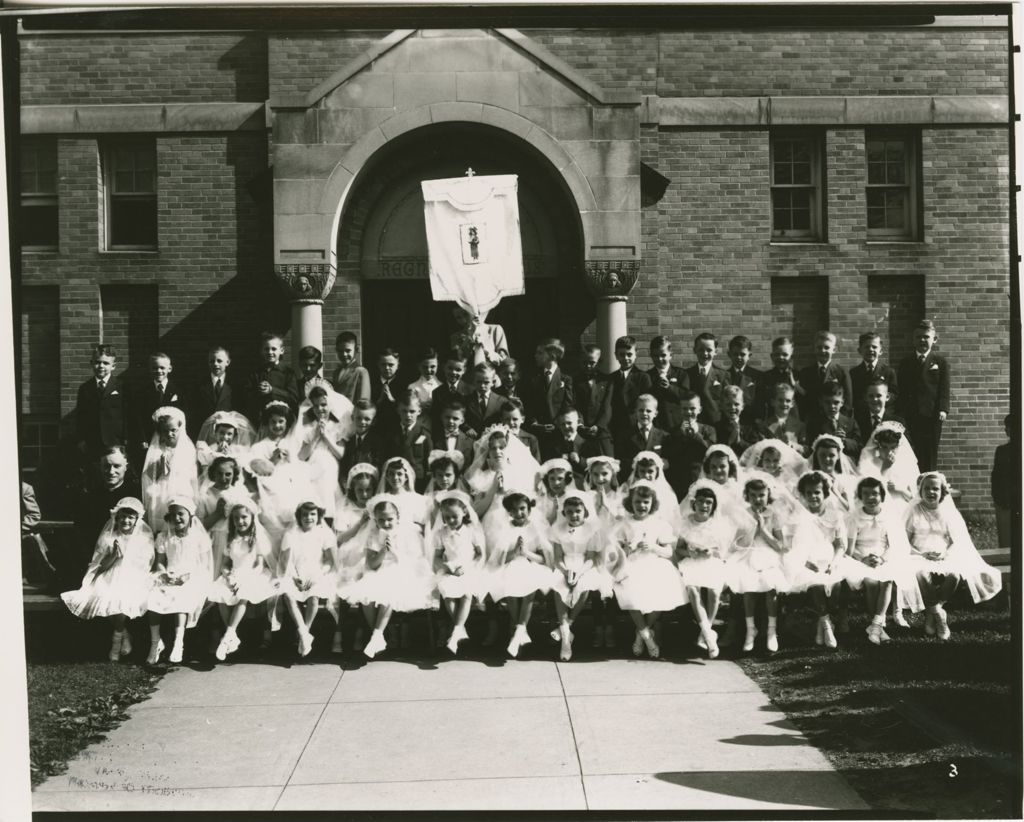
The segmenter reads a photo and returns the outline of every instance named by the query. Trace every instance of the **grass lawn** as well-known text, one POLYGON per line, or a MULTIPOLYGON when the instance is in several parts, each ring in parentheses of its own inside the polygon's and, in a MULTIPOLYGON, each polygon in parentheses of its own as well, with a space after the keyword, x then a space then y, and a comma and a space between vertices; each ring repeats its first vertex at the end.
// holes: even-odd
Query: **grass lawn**
POLYGON ((796 637, 772 657, 740 658, 738 662, 876 811, 904 814, 922 814, 944 818, 983 817, 1018 818, 1021 810, 1019 788, 1019 696, 1015 690, 1019 673, 1010 634, 1010 611, 1001 595, 992 605, 949 607, 952 638, 947 644, 923 636, 923 614, 908 616, 912 629, 888 629, 894 641, 879 647, 868 643, 864 634, 866 618, 852 619, 850 634, 839 637, 840 649, 831 652, 813 646, 815 616, 804 610, 789 613, 784 637, 796 637))

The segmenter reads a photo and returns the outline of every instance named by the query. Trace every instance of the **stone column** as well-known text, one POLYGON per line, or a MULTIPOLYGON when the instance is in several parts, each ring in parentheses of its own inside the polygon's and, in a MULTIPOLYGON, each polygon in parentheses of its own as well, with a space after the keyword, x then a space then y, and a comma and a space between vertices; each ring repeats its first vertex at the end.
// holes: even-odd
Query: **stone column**
POLYGON ((639 260, 586 260, 585 273, 588 288, 597 303, 597 329, 598 343, 602 348, 601 369, 607 374, 619 368, 614 356, 614 346, 616 339, 627 334, 627 317, 626 306, 629 294, 637 282, 639 271, 639 260))
POLYGON ((305 346, 315 346, 328 358, 323 343, 322 318, 322 306, 334 283, 336 276, 336 267, 328 263, 291 263, 275 265, 275 275, 291 299, 292 364, 298 368, 298 351, 305 346))

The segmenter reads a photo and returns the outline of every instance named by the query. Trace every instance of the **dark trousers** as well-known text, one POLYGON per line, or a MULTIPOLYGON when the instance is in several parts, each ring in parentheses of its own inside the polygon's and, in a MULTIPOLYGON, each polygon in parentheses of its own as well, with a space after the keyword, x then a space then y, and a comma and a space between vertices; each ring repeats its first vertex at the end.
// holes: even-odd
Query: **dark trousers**
POLYGON ((921 473, 938 469, 938 450, 942 427, 942 422, 936 417, 930 417, 915 415, 908 420, 907 432, 910 442, 919 464, 921 473))

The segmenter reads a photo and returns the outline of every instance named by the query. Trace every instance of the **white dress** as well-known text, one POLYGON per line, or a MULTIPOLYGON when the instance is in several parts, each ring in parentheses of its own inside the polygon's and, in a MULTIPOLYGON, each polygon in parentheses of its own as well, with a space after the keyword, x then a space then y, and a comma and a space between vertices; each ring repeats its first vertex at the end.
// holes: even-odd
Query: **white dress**
MULTIPOLYGON (((315 489, 318 501, 325 511, 325 516, 333 519, 342 496, 339 481, 339 461, 320 436, 316 422, 304 423, 299 420, 295 434, 293 459, 304 461, 308 469, 307 480, 315 489)), ((325 421, 326 435, 336 445, 341 447, 347 427, 332 419, 325 421)))
POLYGON ((275 465, 271 476, 261 476, 249 469, 254 474, 260 503, 260 523, 266 530, 273 544, 278 545, 285 530, 294 523, 294 514, 302 496, 312 485, 307 464, 298 460, 298 454, 290 452, 288 441, 284 438, 276 441, 268 438, 259 441, 250 448, 249 464, 257 460, 262 460, 275 465), (274 464, 271 458, 278 448, 285 452, 285 458, 274 464))
POLYGON ((415 525, 400 523, 398 527, 390 531, 382 531, 372 523, 361 540, 367 559, 367 568, 359 579, 339 588, 338 595, 349 603, 388 606, 399 613, 436 608, 438 604, 432 570, 425 558, 422 539, 415 525), (372 560, 380 557, 379 568, 371 569, 372 560))
MULTIPOLYGON (((736 593, 764 593, 769 591, 788 592, 789 583, 784 571, 783 555, 771 547, 757 529, 752 510, 748 512, 752 521, 738 531, 732 551, 727 561, 728 569, 728 586, 736 593)), ((764 513, 766 529, 772 534, 783 529, 777 512, 769 507, 764 513)))
POLYGON ((156 537, 155 553, 166 555, 166 572, 172 574, 176 581, 168 583, 163 572, 153 572, 153 584, 148 603, 148 610, 160 614, 173 614, 184 613, 189 615, 188 628, 195 625, 203 609, 213 578, 213 559, 210 539, 200 522, 194 521, 186 534, 180 537, 167 529, 156 537))
POLYGON ((635 610, 646 613, 671 611, 685 603, 684 590, 680 576, 671 559, 659 556, 653 550, 638 550, 637 545, 642 541, 652 545, 656 542, 668 546, 671 553, 675 542, 669 523, 660 517, 652 515, 640 521, 631 516, 615 524, 611 534, 611 539, 625 556, 621 577, 614 586, 614 593, 621 608, 625 610, 635 610))
POLYGON ((727 517, 716 512, 704 522, 696 520, 692 511, 681 520, 678 536, 684 539, 691 553, 678 562, 678 569, 685 586, 721 591, 726 585, 728 577, 726 560, 735 535, 735 528, 727 517), (697 552, 694 548, 703 549, 697 552))
POLYGON ((167 447, 154 443, 147 450, 141 481, 142 500, 146 510, 146 522, 155 534, 161 532, 166 526, 164 518, 169 500, 180 493, 195 501, 198 494, 198 485, 196 473, 196 451, 190 440, 182 433, 175 447, 167 447))
POLYGON ((130 618, 141 616, 146 610, 152 581, 150 571, 154 558, 154 544, 152 532, 140 519, 130 535, 115 534, 110 520, 98 539, 93 556, 79 589, 60 594, 72 614, 82 619, 123 614, 130 618), (99 570, 113 561, 104 572, 99 570))
POLYGON ((805 508, 798 514, 792 549, 784 558, 784 567, 790 583, 790 590, 794 592, 803 591, 815 586, 823 586, 829 595, 835 586, 844 580, 839 570, 841 563, 837 562, 829 574, 824 570, 832 562, 835 555, 835 540, 839 540, 844 549, 847 543, 846 515, 835 501, 829 496, 819 513, 815 514, 805 508), (808 567, 808 562, 816 566, 817 572, 808 567))
POLYGON ((570 586, 566 575, 556 567, 552 589, 567 607, 573 608, 586 592, 597 591, 603 600, 612 596, 614 581, 606 563, 605 534, 597 521, 586 521, 579 527, 571 527, 563 519, 551 529, 550 537, 551 543, 560 545, 566 570, 576 572, 575 585, 570 586), (584 565, 588 559, 592 563, 588 568, 584 565))
POLYGON ((329 527, 321 523, 304 532, 296 523, 283 534, 280 551, 288 556, 287 565, 281 577, 280 590, 298 600, 305 600, 313 597, 330 599, 336 596, 338 583, 333 564, 337 548, 336 537, 329 527))
POLYGON ((535 515, 522 527, 514 526, 507 516, 495 516, 493 520, 485 523, 487 546, 487 578, 486 589, 494 601, 509 597, 524 597, 536 592, 547 593, 555 580, 552 548, 544 532, 545 526, 541 517, 535 515), (545 558, 543 563, 531 560, 524 556, 524 552, 538 552, 545 558), (522 539, 522 551, 517 547, 522 539))
POLYGON ((860 590, 865 580, 896 583, 898 589, 900 606, 920 610, 921 606, 914 603, 913 599, 920 599, 919 587, 909 558, 910 550, 901 521, 894 511, 883 505, 877 514, 867 514, 860 505, 856 503, 855 510, 847 516, 848 538, 854 545, 841 560, 838 572, 854 590, 860 590), (864 561, 871 553, 883 557, 885 561, 877 567, 871 567, 864 561))
POLYGON ((335 553, 335 562, 338 590, 361 577, 365 570, 365 546, 366 532, 371 524, 370 519, 364 517, 365 509, 360 508, 346 498, 337 511, 333 526, 337 538, 361 523, 360 529, 352 536, 337 545, 335 553))
POLYGON ((249 448, 236 444, 232 444, 225 447, 218 445, 212 445, 205 442, 198 442, 196 446, 196 455, 199 468, 199 478, 200 484, 208 478, 208 469, 216 458, 224 456, 234 458, 240 467, 247 465, 249 458, 249 448))
MULTIPOLYGON (((469 525, 464 525, 454 530, 444 524, 432 531, 431 542, 436 558, 435 563, 440 565, 434 579, 440 596, 447 599, 460 599, 466 596, 485 597, 487 593, 487 576, 483 570, 484 557, 477 556, 478 545, 474 543, 474 529, 469 525)), ((479 543, 479 549, 483 551, 483 545, 479 543)))
POLYGON ((259 603, 279 594, 279 587, 272 571, 274 560, 269 539, 262 529, 258 529, 252 544, 245 538, 236 536, 227 542, 224 559, 231 565, 227 576, 220 574, 212 585, 207 598, 211 601, 233 606, 243 601, 252 604, 259 603))

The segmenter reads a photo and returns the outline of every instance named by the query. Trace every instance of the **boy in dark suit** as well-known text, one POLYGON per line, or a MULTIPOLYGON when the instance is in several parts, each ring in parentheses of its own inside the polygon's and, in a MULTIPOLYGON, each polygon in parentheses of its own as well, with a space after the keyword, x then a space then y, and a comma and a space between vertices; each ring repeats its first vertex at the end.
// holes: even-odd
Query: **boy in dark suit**
POLYGON ((377 360, 377 373, 371 377, 371 398, 377 408, 377 419, 375 424, 382 433, 392 434, 398 427, 397 399, 406 387, 399 377, 400 360, 399 353, 391 348, 385 348, 379 354, 377 360))
POLYGON ((682 500, 689 488, 699 477, 702 464, 707 450, 716 440, 714 427, 699 422, 702 408, 700 396, 692 392, 682 398, 681 407, 683 418, 679 428, 671 434, 667 447, 666 477, 678 498, 682 500))
POLYGON ((444 409, 454 400, 464 404, 471 388, 463 382, 466 371, 466 359, 458 350, 452 349, 445 357, 442 367, 442 384, 432 392, 431 411, 432 420, 435 430, 440 422, 440 416, 444 409))
POLYGON ((413 468, 415 489, 421 493, 429 478, 428 458, 433 446, 433 441, 426 421, 420 419, 422 405, 418 397, 414 391, 407 389, 398 398, 397 405, 400 427, 385 437, 386 458, 401 457, 407 460, 413 468))
POLYGON ((742 389, 737 385, 728 385, 723 388, 721 398, 721 417, 714 427, 717 443, 728 445, 738 457, 753 443, 758 439, 755 432, 750 429, 743 421, 744 402, 742 389))
POLYGON ((542 437, 553 432, 555 428, 555 419, 565 409, 573 406, 572 383, 563 376, 559 364, 564 354, 564 347, 558 339, 548 337, 538 345, 535 351, 535 360, 538 371, 523 387, 523 402, 527 420, 527 427, 535 436, 542 437))
POLYGON ((532 456, 537 462, 541 462, 541 449, 538 437, 523 429, 523 424, 525 416, 522 404, 519 399, 511 398, 505 400, 501 407, 501 415, 500 422, 509 427, 510 431, 529 449, 532 456))
POLYGON ((152 415, 158 408, 169 406, 185 411, 186 407, 184 393, 171 375, 173 368, 170 357, 166 353, 159 352, 151 355, 148 362, 150 379, 135 386, 130 401, 131 411, 128 418, 130 458, 142 459, 154 433, 154 426, 152 415))
POLYGON ((859 413, 864 411, 865 398, 868 385, 875 381, 880 381, 889 385, 889 401, 894 400, 898 390, 897 372, 892 367, 881 362, 882 345, 880 336, 874 332, 867 332, 860 335, 858 349, 863 360, 849 370, 852 392, 852 404, 854 415, 860 421, 859 413))
POLYGON ((463 456, 463 471, 468 470, 473 461, 474 453, 474 439, 462 430, 465 424, 465 408, 461 400, 453 399, 441 411, 439 424, 432 432, 432 438, 436 449, 447 451, 459 451, 463 456))
POLYGON ((771 416, 775 385, 781 383, 788 384, 794 391, 794 403, 803 393, 803 389, 794 373, 792 360, 794 348, 793 341, 789 337, 783 336, 773 340, 770 357, 773 364, 772 368, 762 373, 755 394, 756 418, 761 419, 771 416))
POLYGON ((266 332, 261 335, 261 366, 250 374, 246 384, 247 405, 249 409, 249 420, 260 420, 261 411, 269 401, 278 400, 287 403, 292 414, 296 415, 299 402, 299 392, 296 372, 288 365, 281 362, 285 351, 281 336, 271 332, 266 332))
POLYGON ((479 363, 472 369, 472 377, 474 391, 463 400, 466 407, 466 418, 467 432, 475 438, 480 436, 486 427, 501 421, 501 409, 506 399, 493 390, 495 371, 488 363, 479 363))
POLYGON ((380 432, 375 429, 374 425, 377 414, 377 410, 371 400, 361 399, 354 404, 352 415, 355 430, 352 436, 344 442, 345 450, 339 464, 340 481, 344 481, 350 469, 358 463, 368 463, 374 465, 379 471, 387 457, 387 445, 380 432))
POLYGON ((795 410, 795 393, 792 385, 783 382, 772 385, 769 411, 767 415, 757 420, 754 427, 756 440, 775 438, 782 440, 802 453, 807 453, 803 447, 806 441, 805 424, 801 422, 795 410))
POLYGON ((855 461, 859 456, 863 443, 859 427, 854 418, 841 414, 845 396, 843 387, 837 382, 828 382, 820 389, 819 400, 819 413, 812 416, 806 427, 806 441, 810 446, 820 434, 831 434, 841 439, 844 445, 843 451, 855 461))
POLYGON ((521 375, 518 363, 514 358, 507 358, 499 363, 496 370, 500 381, 500 385, 496 387, 496 391, 507 398, 523 400, 521 394, 520 379, 521 375))
POLYGON ((611 455, 613 450, 610 430, 612 407, 612 381, 598 369, 602 352, 600 348, 593 344, 586 344, 583 349, 582 372, 573 378, 573 390, 577 410, 580 415, 580 425, 579 434, 587 440, 597 442, 601 455, 611 455))
POLYGON ((299 371, 297 375, 299 398, 300 403, 307 397, 306 386, 312 381, 322 379, 320 372, 323 364, 323 354, 316 346, 304 346, 299 351, 299 371))
POLYGON ((636 339, 631 336, 624 336, 616 339, 614 355, 620 367, 610 377, 612 387, 611 436, 616 440, 634 424, 633 411, 639 395, 651 393, 650 377, 635 366, 637 354, 636 339))
POLYGON ((696 364, 686 369, 687 387, 701 399, 701 411, 700 422, 706 425, 714 425, 720 417, 719 403, 722 389, 727 383, 727 376, 724 370, 714 365, 713 360, 718 351, 717 339, 712 333, 703 332, 695 338, 693 349, 696 360, 696 364))
POLYGON ((124 444, 126 439, 125 422, 125 408, 127 404, 120 378, 113 374, 116 363, 116 354, 113 348, 107 345, 95 345, 90 359, 94 377, 81 384, 78 390, 75 413, 76 427, 76 438, 79 450, 87 462, 95 462, 108 447, 124 444))
POLYGON ((681 394, 688 390, 688 380, 684 369, 672 364, 672 343, 667 337, 659 335, 652 339, 650 346, 650 355, 653 365, 647 372, 651 385, 650 393, 658 400, 658 415, 654 423, 661 429, 667 431, 674 431, 683 420, 679 410, 681 394))
POLYGON ((807 422, 817 413, 820 406, 819 400, 822 395, 823 386, 830 382, 838 383, 843 391, 843 402, 842 406, 844 413, 852 413, 852 403, 853 393, 849 376, 845 369, 833 360, 837 345, 837 337, 829 331, 819 331, 815 338, 815 346, 816 364, 802 368, 798 374, 798 381, 803 390, 802 398, 798 393, 797 400, 802 419, 807 422))
POLYGON ((934 324, 926 319, 918 325, 914 332, 915 354, 903 359, 898 370, 898 382, 899 388, 898 405, 901 415, 907 420, 907 433, 922 472, 936 470, 938 463, 938 450, 943 423, 947 418, 950 407, 950 372, 947 360, 933 351, 937 336, 934 324))
POLYGON ((641 394, 636 400, 632 416, 633 424, 621 432, 615 443, 615 454, 620 463, 619 481, 624 482, 629 476, 632 469, 632 461, 639 452, 647 450, 657 453, 667 462, 666 450, 669 442, 669 433, 654 427, 654 421, 658 413, 658 402, 652 394, 641 394))
POLYGON ((729 342, 727 351, 731 365, 727 372, 727 381, 729 385, 736 386, 742 391, 743 411, 743 423, 752 424, 757 417, 756 398, 758 382, 763 373, 748 365, 752 350, 752 343, 746 336, 736 335, 729 342))
POLYGON ((875 428, 883 421, 894 421, 905 425, 905 420, 900 416, 889 409, 889 405, 892 401, 891 391, 891 384, 880 378, 871 382, 865 389, 865 395, 860 407, 855 413, 854 418, 857 422, 864 444, 868 440, 875 428))
POLYGON ((579 414, 576 409, 568 408, 558 415, 556 422, 556 430, 541 440, 541 453, 542 461, 561 457, 566 459, 572 467, 577 487, 581 489, 587 458, 602 455, 596 440, 587 440, 579 434, 579 414))
POLYGON ((190 437, 195 441, 203 422, 216 411, 235 411, 233 386, 226 373, 231 361, 229 352, 224 348, 217 346, 210 349, 207 356, 208 373, 196 385, 188 396, 190 407, 186 417, 190 437))

